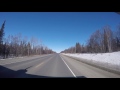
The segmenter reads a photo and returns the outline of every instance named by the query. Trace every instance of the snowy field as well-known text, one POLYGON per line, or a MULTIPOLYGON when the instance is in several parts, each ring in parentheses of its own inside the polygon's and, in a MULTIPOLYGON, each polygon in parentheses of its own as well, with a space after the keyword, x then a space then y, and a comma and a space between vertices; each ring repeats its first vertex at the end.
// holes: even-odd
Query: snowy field
POLYGON ((102 53, 90 54, 86 53, 88 54, 74 54, 66 53, 68 54, 62 53, 64 55, 75 57, 80 59, 81 57, 82 59, 80 60, 84 61, 82 60, 83 58, 85 62, 86 62, 97 65, 102 67, 111 69, 116 71, 120 71, 120 51, 118 52, 106 53, 102 53))

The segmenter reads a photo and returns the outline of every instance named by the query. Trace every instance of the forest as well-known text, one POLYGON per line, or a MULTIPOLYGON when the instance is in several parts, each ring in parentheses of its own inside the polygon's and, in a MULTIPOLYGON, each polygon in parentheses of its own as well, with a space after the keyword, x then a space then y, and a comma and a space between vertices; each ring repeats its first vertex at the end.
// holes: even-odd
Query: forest
POLYGON ((111 30, 110 26, 106 25, 108 26, 105 26, 101 29, 96 30, 89 38, 85 44, 82 44, 78 42, 74 45, 76 46, 68 47, 70 48, 63 50, 65 51, 61 51, 61 53, 104 53, 111 52, 120 51, 120 23, 117 27, 117 29, 115 31, 111 30))
POLYGON ((16 57, 23 56, 39 55, 46 54, 50 54, 55 53, 53 50, 48 48, 47 46, 43 45, 41 41, 34 37, 33 37, 29 40, 28 41, 27 37, 22 37, 22 35, 20 34, 14 35, 10 35, 6 38, 4 37, 5 35, 4 28, 5 30, 5 22, 7 21, 4 21, 0 29, 0 58, 16 57))

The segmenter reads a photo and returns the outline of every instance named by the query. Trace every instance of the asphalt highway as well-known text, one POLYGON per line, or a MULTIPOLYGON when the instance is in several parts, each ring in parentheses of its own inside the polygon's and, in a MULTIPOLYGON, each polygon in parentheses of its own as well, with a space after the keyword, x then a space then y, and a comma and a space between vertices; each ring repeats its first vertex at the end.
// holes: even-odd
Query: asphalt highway
POLYGON ((110 72, 106 71, 96 67, 86 64, 69 57, 65 56, 61 54, 50 54, 48 55, 39 56, 33 57, 26 57, 17 59, 1 60, 0 63, 0 78, 120 78, 120 75, 110 72))

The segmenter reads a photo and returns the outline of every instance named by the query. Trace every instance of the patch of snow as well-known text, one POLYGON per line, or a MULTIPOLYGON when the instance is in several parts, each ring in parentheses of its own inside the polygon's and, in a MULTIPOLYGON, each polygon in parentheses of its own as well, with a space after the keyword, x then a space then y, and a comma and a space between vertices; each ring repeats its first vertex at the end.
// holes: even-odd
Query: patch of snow
POLYGON ((116 68, 120 70, 120 50, 119 52, 105 53, 100 53, 94 54, 96 53, 89 54, 91 53, 84 53, 74 54, 66 53, 68 54, 62 53, 65 55, 71 56, 74 57, 86 59, 87 61, 99 64, 104 65, 106 67, 111 67, 109 66, 113 67, 113 65, 115 69, 116 68))
POLYGON ((4 59, 0 59, 1 60, 6 60, 4 59))
POLYGON ((85 59, 97 61, 102 62, 106 62, 111 64, 120 65, 120 52, 114 52, 112 53, 107 53, 99 54, 101 53, 97 54, 64 54, 67 55, 72 56, 85 59))

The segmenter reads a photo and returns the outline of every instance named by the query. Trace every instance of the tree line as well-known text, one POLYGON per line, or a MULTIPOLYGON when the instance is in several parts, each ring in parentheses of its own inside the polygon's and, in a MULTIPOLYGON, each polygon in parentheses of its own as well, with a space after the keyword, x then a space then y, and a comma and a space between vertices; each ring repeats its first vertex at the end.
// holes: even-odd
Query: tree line
POLYGON ((104 53, 109 52, 120 51, 120 25, 118 25, 117 30, 113 31, 111 30, 110 26, 106 25, 108 26, 105 26, 101 29, 100 30, 96 30, 90 37, 84 46, 82 43, 81 45, 78 41, 75 45, 75 46, 69 48, 64 50, 65 51, 61 51, 61 53, 104 53))
POLYGON ((49 54, 56 53, 51 49, 50 49, 46 46, 42 44, 42 42, 39 43, 41 44, 38 43, 39 41, 37 38, 33 37, 29 40, 28 41, 27 37, 25 37, 23 38, 21 34, 14 35, 10 35, 6 38, 4 38, 5 33, 4 32, 5 25, 5 21, 4 21, 0 29, 0 56, 2 56, 4 58, 8 58, 10 56, 18 57, 19 56, 23 56, 38 55, 45 54, 49 54))

